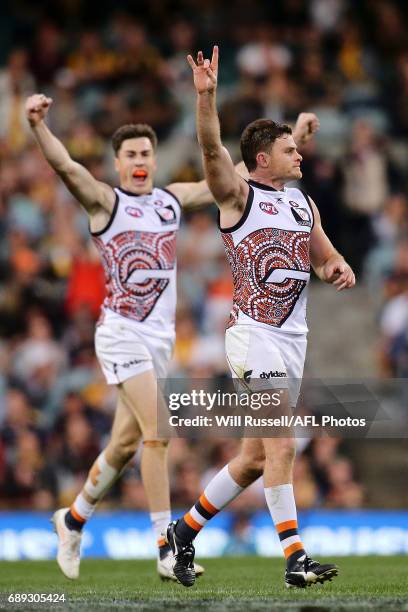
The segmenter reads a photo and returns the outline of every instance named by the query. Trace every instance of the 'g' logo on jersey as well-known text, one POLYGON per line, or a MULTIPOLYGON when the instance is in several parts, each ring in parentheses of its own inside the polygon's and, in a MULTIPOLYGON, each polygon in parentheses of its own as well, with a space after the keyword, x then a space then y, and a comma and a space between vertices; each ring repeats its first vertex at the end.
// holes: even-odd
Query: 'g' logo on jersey
POLYGON ((279 212, 275 205, 269 202, 260 202, 259 205, 259 209, 260 207, 261 211, 271 215, 275 215, 279 212))

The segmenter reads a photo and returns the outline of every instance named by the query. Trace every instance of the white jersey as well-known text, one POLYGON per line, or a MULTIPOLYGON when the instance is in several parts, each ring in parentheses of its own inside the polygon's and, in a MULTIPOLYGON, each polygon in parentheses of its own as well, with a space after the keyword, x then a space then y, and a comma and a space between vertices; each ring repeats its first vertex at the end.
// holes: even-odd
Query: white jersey
POLYGON ((249 193, 245 210, 239 222, 233 227, 221 230, 225 248, 232 270, 234 286, 233 308, 231 312, 229 327, 235 324, 260 326, 265 328, 300 334, 307 332, 306 313, 307 287, 310 275, 309 241, 314 220, 311 205, 307 195, 296 188, 288 188, 278 191, 271 187, 249 180, 249 193))
POLYGON ((102 307, 101 324, 106 309, 124 317, 143 332, 160 337, 174 337, 176 299, 176 232, 179 227, 181 210, 177 198, 165 189, 154 188, 152 193, 139 196, 116 187, 116 202, 108 225, 101 231, 92 233, 93 239, 101 255, 104 268, 107 294, 102 307))

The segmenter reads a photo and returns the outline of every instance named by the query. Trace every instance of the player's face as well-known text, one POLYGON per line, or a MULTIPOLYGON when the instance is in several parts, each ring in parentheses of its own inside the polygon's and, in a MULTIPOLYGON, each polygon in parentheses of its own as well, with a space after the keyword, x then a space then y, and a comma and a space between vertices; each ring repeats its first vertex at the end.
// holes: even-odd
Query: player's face
POLYGON ((123 141, 115 159, 115 169, 119 173, 120 185, 125 190, 139 195, 152 192, 153 182, 156 169, 156 156, 150 139, 146 137, 129 138, 123 141))
POLYGON ((287 181, 299 179, 303 176, 300 167, 302 157, 299 153, 295 142, 291 134, 285 134, 275 140, 269 154, 268 166, 273 176, 286 182, 287 181))

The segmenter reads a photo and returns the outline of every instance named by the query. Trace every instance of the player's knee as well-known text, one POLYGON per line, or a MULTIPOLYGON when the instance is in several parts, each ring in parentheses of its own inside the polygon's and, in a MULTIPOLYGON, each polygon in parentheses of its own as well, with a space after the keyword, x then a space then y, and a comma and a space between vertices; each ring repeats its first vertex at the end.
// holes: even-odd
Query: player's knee
POLYGON ((263 454, 257 455, 251 455, 245 454, 241 455, 240 459, 242 470, 247 476, 254 477, 258 477, 263 474, 264 468, 265 458, 263 454))
POLYGON ((166 449, 169 443, 169 440, 168 440, 146 439, 144 440, 143 441, 143 446, 146 448, 151 448, 166 449))

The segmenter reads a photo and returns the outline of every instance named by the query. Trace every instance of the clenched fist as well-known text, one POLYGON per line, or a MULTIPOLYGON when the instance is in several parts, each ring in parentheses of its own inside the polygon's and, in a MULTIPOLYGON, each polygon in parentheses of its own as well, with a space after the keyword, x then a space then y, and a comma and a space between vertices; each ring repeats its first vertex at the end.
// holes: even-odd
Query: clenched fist
POLYGON ((293 135, 296 143, 299 145, 303 145, 307 143, 318 130, 320 126, 319 118, 313 113, 307 112, 303 112, 298 115, 295 127, 293 131, 293 135))
POLYGON ((341 256, 333 256, 324 264, 324 274, 326 282, 334 285, 338 291, 354 287, 355 283, 355 276, 351 268, 344 260, 341 256))
POLYGON ((43 94, 34 94, 27 99, 25 105, 26 115, 28 120, 31 127, 38 125, 45 117, 53 100, 47 97, 43 94))

